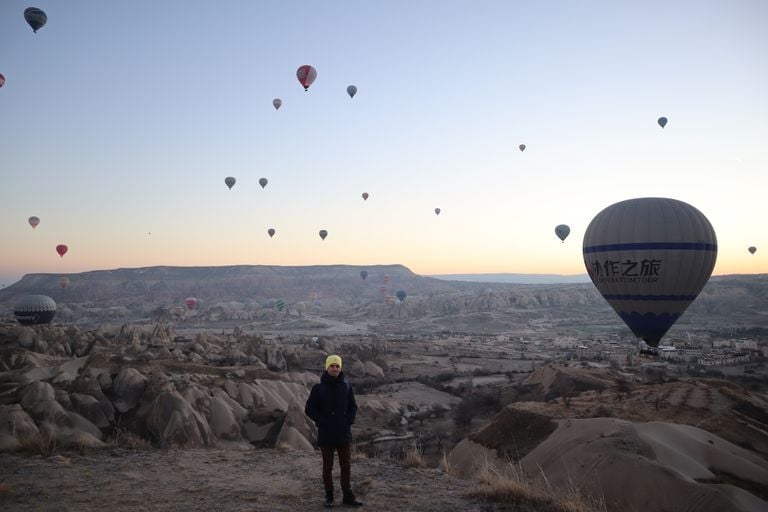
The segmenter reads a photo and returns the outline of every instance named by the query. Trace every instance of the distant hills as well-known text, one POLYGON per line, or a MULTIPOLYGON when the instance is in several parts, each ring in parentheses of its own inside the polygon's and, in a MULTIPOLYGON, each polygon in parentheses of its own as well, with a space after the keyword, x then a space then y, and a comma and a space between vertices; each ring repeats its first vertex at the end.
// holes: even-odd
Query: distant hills
POLYGON ((433 275, 427 276, 442 280, 470 282, 491 283, 528 284, 565 284, 590 283, 587 273, 574 275, 546 274, 527 274, 505 273, 483 273, 481 274, 447 274, 433 275))

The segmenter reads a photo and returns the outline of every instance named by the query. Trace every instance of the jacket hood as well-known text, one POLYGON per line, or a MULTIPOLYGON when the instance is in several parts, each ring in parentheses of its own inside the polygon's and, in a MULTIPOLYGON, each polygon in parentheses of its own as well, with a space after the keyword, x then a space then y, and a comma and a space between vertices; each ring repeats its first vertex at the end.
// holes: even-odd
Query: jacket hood
POLYGON ((346 380, 343 371, 339 373, 338 377, 334 378, 327 371, 322 374, 321 379, 321 383, 332 384, 340 382, 344 382, 346 380))

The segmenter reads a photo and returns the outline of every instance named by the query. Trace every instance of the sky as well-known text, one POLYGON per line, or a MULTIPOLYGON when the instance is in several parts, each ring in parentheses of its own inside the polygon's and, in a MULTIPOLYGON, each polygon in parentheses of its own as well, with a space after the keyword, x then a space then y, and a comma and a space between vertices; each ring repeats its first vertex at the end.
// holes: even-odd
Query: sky
POLYGON ((28 273, 65 273, 129 267, 234 265, 403 264, 418 274, 473 273, 583 274, 582 239, 590 220, 605 207, 625 199, 649 196, 679 198, 702 211, 716 230, 719 253, 714 275, 768 273, 767 188, 768 184, 768 3, 762 0, 540 1, 391 0, 376 2, 326 1, 38 1, 49 20, 35 35, 22 16, 29 2, 0 1, 0 72, 7 79, 0 91, 0 285, 10 285, 28 273), (296 69, 306 63, 317 68, 317 81, 305 92, 296 78, 296 69), (553 233, 557 224, 568 224, 572 231, 563 244, 553 233), (70 250, 62 259, 54 249, 63 242, 70 250), (42 220, 35 230, 26 221, 33 214, 42 220), (230 191, 223 181, 228 175, 238 180, 230 191), (359 89, 354 99, 345 92, 351 83, 359 89), (656 122, 661 115, 670 119, 664 130, 656 122), (274 97, 284 102, 278 111, 271 106, 274 97))

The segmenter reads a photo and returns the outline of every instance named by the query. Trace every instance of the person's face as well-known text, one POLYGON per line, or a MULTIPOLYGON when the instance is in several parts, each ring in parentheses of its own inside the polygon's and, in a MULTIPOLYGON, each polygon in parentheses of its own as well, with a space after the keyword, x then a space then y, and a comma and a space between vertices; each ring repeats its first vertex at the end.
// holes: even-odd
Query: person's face
POLYGON ((341 371, 341 367, 337 364, 333 363, 327 368, 327 372, 333 377, 338 377, 341 371))

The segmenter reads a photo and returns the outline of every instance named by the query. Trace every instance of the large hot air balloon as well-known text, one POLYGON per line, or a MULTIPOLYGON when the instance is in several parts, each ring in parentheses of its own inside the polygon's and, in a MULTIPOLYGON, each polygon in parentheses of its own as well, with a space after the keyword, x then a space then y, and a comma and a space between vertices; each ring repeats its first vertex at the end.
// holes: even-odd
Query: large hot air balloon
POLYGON ((282 103, 281 99, 277 98, 275 98, 272 103, 275 109, 277 110, 281 107, 282 103))
POLYGON ((40 221, 39 217, 35 216, 31 216, 30 218, 29 216, 28 222, 31 226, 33 229, 37 227, 38 224, 39 226, 40 221))
POLYGON ((406 292, 403 290, 398 290, 396 293, 396 297, 401 301, 399 302, 403 302, 406 297, 406 292))
POLYGON ((323 241, 326 237, 327 237, 328 233, 325 229, 319 231, 319 235, 323 241))
POLYGON ((558 238, 562 241, 563 241, 567 238, 570 233, 570 227, 566 225, 562 224, 557 226, 556 225, 555 232, 558 238))
POLYGON ((662 128, 666 128, 665 127, 668 122, 668 119, 665 117, 659 117, 657 121, 657 122, 662 128))
POLYGON ((237 180, 233 177, 226 177, 224 181, 225 181, 225 183, 228 187, 231 190, 234 185, 235 185, 236 181, 237 180))
POLYGON ((598 290, 632 331, 649 345, 655 347, 707 283, 716 262, 717 244, 715 232, 706 217, 694 207, 678 200, 663 198, 640 198, 623 201, 607 207, 592 220, 585 233, 583 244, 583 257, 589 275, 598 290))
POLYGON ((298 80, 303 87, 306 92, 317 77, 317 73, 315 68, 309 65, 301 65, 297 70, 296 75, 298 80))
POLYGON ((526 146, 525 144, 521 144, 519 145, 519 149, 522 153, 524 150, 525 152, 526 146))
POLYGON ((265 188, 268 183, 268 180, 265 178, 260 178, 259 181, 260 186, 263 188, 265 188))
POLYGON ((270 238, 272 238, 276 232, 274 228, 269 228, 267 231, 270 238))
POLYGON ((63 276, 59 279, 59 284, 62 289, 64 289, 69 285, 70 281, 69 277, 63 276))
POLYGON ((757 249, 755 246, 750 246, 748 249, 748 250, 751 254, 755 254, 755 253, 757 249))
POLYGON ((439 215, 441 213, 441 209, 439 208, 435 208, 434 211, 436 215, 439 215))
POLYGON ((56 252, 62 257, 67 253, 68 249, 67 245, 63 244, 60 244, 56 246, 56 252))
POLYGON ((360 273, 361 278, 364 280, 366 279, 368 275, 368 271, 364 270, 363 269, 360 273))
POLYGON ((0 88, 4 85, 5 81, 5 77, 1 74, 0 75, 0 88))
POLYGON ((16 320, 23 325, 32 325, 47 324, 51 322, 55 315, 56 311, 56 303, 51 297, 43 295, 25 295, 15 304, 13 309, 16 320))
POLYGON ((350 98, 354 98, 354 97, 357 92, 357 87, 353 85, 349 85, 346 90, 350 97, 350 98))
POLYGON ((38 8, 34 7, 27 7, 24 12, 24 17, 27 22, 31 27, 35 33, 46 24, 47 20, 47 16, 44 11, 38 8))
POLYGON ((192 310, 196 308, 198 301, 195 297, 187 297, 184 302, 186 306, 189 310, 192 310))
POLYGON ((362 198, 365 200, 367 200, 369 196, 370 195, 366 192, 362 193, 362 198))
POLYGON ((284 307, 285 309, 286 302, 283 298, 279 299, 275 302, 275 306, 279 311, 283 311, 284 307))

